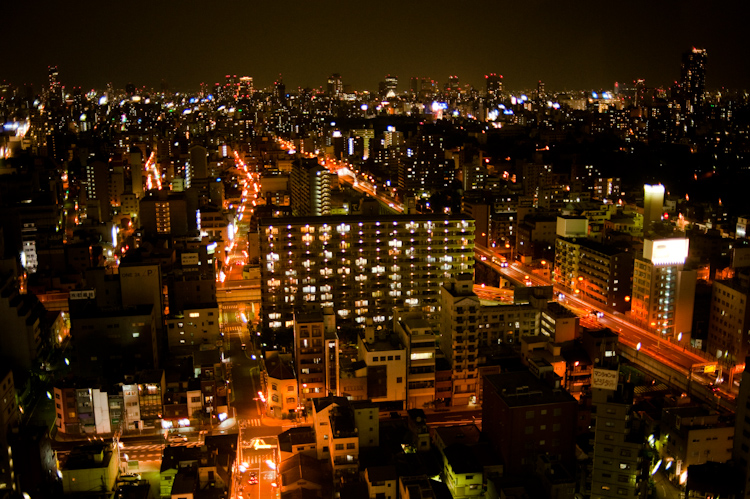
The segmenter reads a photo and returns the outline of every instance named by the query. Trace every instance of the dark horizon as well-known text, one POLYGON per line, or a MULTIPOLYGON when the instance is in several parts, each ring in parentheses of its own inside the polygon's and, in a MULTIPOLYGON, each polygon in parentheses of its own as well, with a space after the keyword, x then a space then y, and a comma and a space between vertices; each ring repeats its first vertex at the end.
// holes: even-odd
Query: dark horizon
POLYGON ((515 10, 506 5, 475 0, 463 3, 458 11, 454 3, 414 1, 402 3, 386 0, 371 8, 359 4, 350 6, 318 5, 304 2, 248 4, 229 0, 207 12, 206 5, 188 1, 177 7, 138 0, 105 4, 84 0, 71 5, 45 0, 36 3, 14 2, 7 6, 7 19, 14 21, 16 41, 5 54, 0 79, 15 85, 46 85, 47 66, 56 65, 65 87, 104 88, 109 81, 118 89, 128 83, 158 89, 164 79, 171 88, 188 90, 223 81, 224 75, 251 76, 257 89, 267 87, 281 74, 288 89, 325 87, 327 76, 338 72, 353 89, 374 91, 387 73, 399 76, 399 92, 407 89, 410 76, 427 77, 444 84, 450 75, 458 75, 462 86, 467 83, 482 89, 486 73, 504 74, 505 89, 518 90, 535 88, 538 80, 544 81, 548 91, 612 88, 615 81, 626 84, 643 77, 648 87, 668 87, 679 78, 681 54, 695 46, 708 50, 707 89, 750 87, 750 44, 742 27, 748 8, 738 2, 713 10, 696 1, 635 2, 626 8, 584 0, 571 7, 547 0, 541 0, 515 10), (29 33, 22 33, 26 19, 29 33))

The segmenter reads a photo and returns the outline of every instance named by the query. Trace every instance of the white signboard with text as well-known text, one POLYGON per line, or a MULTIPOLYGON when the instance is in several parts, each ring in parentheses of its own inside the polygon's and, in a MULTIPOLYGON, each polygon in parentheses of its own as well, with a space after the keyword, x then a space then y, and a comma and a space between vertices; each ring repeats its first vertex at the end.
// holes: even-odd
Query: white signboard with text
POLYGON ((610 390, 616 390, 618 383, 618 371, 593 368, 591 387, 610 390))

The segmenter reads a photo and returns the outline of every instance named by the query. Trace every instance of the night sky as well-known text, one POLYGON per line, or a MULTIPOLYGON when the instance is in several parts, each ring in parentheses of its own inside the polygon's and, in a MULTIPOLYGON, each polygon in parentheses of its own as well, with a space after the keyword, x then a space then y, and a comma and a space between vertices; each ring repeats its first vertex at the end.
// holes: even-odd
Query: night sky
POLYGON ((0 79, 15 84, 45 84, 47 65, 57 65, 63 85, 102 89, 108 81, 120 89, 127 83, 158 88, 163 78, 172 89, 196 90, 200 82, 215 83, 228 74, 253 76, 256 88, 268 86, 281 74, 289 90, 299 86, 324 87, 328 76, 337 71, 352 88, 374 90, 387 73, 399 76, 399 91, 407 90, 410 76, 426 76, 445 84, 449 75, 458 75, 462 84, 471 83, 483 89, 483 75, 494 71, 504 75, 505 89, 533 89, 541 78, 550 90, 577 89, 611 89, 615 81, 628 82, 644 77, 648 86, 668 86, 679 77, 680 54, 694 45, 708 49, 707 88, 750 88, 750 39, 746 1, 713 2, 660 0, 611 2, 528 0, 520 2, 464 0, 338 1, 271 1, 75 0, 12 0, 3 4, 4 51, 0 57, 0 79))

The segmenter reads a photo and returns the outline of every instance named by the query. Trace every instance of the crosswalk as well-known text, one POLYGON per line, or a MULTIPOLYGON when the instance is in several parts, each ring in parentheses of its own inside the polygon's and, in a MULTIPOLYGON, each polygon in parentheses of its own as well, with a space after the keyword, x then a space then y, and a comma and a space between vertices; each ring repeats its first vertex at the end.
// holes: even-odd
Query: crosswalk
POLYGON ((263 426, 260 418, 254 418, 252 419, 243 419, 239 421, 240 428, 257 427, 263 426))
POLYGON ((263 455, 258 455, 250 456, 246 457, 243 461, 243 465, 245 464, 249 465, 248 467, 252 468, 252 465, 259 465, 269 459, 273 457, 273 454, 265 454, 263 455))
POLYGON ((185 442, 172 442, 165 444, 146 444, 134 445, 126 444, 124 448, 125 451, 143 451, 162 450, 166 445, 173 447, 179 446, 190 447, 200 447, 202 444, 202 442, 196 441, 189 441, 185 442))

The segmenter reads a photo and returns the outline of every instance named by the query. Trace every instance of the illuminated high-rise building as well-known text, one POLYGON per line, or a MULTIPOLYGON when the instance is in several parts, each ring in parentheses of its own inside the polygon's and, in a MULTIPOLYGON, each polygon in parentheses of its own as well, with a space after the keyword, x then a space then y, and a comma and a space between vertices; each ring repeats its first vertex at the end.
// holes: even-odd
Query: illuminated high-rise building
POLYGON ((48 69, 49 93, 49 97, 50 101, 62 101, 62 86, 59 80, 58 66, 49 66, 48 69))
POLYGON ((644 239, 643 253, 634 261, 632 301, 632 317, 647 327, 657 331, 660 337, 665 338, 671 337, 678 341, 688 341, 692 327, 693 310, 697 275, 696 270, 684 270, 684 264, 688 254, 689 240, 682 235, 663 238, 644 239))
POLYGON ((239 86, 239 98, 249 98, 254 91, 253 82, 253 78, 248 76, 240 77, 239 86))
POLYGON ((688 112, 695 112, 698 107, 704 102, 705 94, 705 79, 707 56, 706 50, 693 47, 692 50, 684 53, 682 58, 681 75, 681 81, 682 95, 686 105, 688 112))
POLYGON ((398 80, 398 76, 393 76, 389 74, 385 78, 385 86, 386 98, 396 97, 397 92, 398 80))
POLYGON ((343 81, 341 75, 338 73, 334 73, 328 78, 327 85, 328 95, 331 97, 336 98, 340 97, 343 92, 343 81))
POLYGON ((485 75, 486 83, 486 94, 489 98, 489 96, 498 96, 502 93, 503 89, 503 76, 493 73, 485 75))
POLYGON ((317 158, 304 158, 300 157, 293 162, 290 177, 290 187, 291 191, 290 202, 293 216, 301 216, 312 215, 317 216, 330 214, 331 206, 330 200, 332 175, 326 168, 318 164, 317 158))
POLYGON ((545 83, 541 80, 539 80, 537 86, 537 95, 539 100, 546 98, 545 83))
POLYGON ((459 77, 457 75, 449 76, 447 87, 448 92, 452 95, 458 94, 460 87, 459 77))
POLYGON ((440 286, 458 274, 474 272, 474 220, 461 216, 431 215, 393 215, 262 218, 259 224, 261 264, 261 304, 263 325, 271 328, 292 327, 294 308, 311 304, 335 308, 337 323, 364 326, 366 319, 372 319, 376 326, 390 320, 395 306, 423 311, 429 320, 439 321, 440 286))
POLYGON ((662 184, 654 185, 644 184, 644 205, 643 226, 644 234, 647 233, 653 223, 661 220, 663 210, 665 189, 662 184))
POLYGON ((109 196, 109 190, 110 174, 108 164, 98 160, 87 163, 86 171, 87 217, 100 222, 108 222, 111 218, 109 196))
POLYGON ((742 364, 750 353, 750 342, 744 332, 750 332, 750 276, 746 273, 737 273, 733 279, 714 281, 712 287, 712 299, 710 315, 707 352, 718 357, 722 362, 732 366, 742 364))

